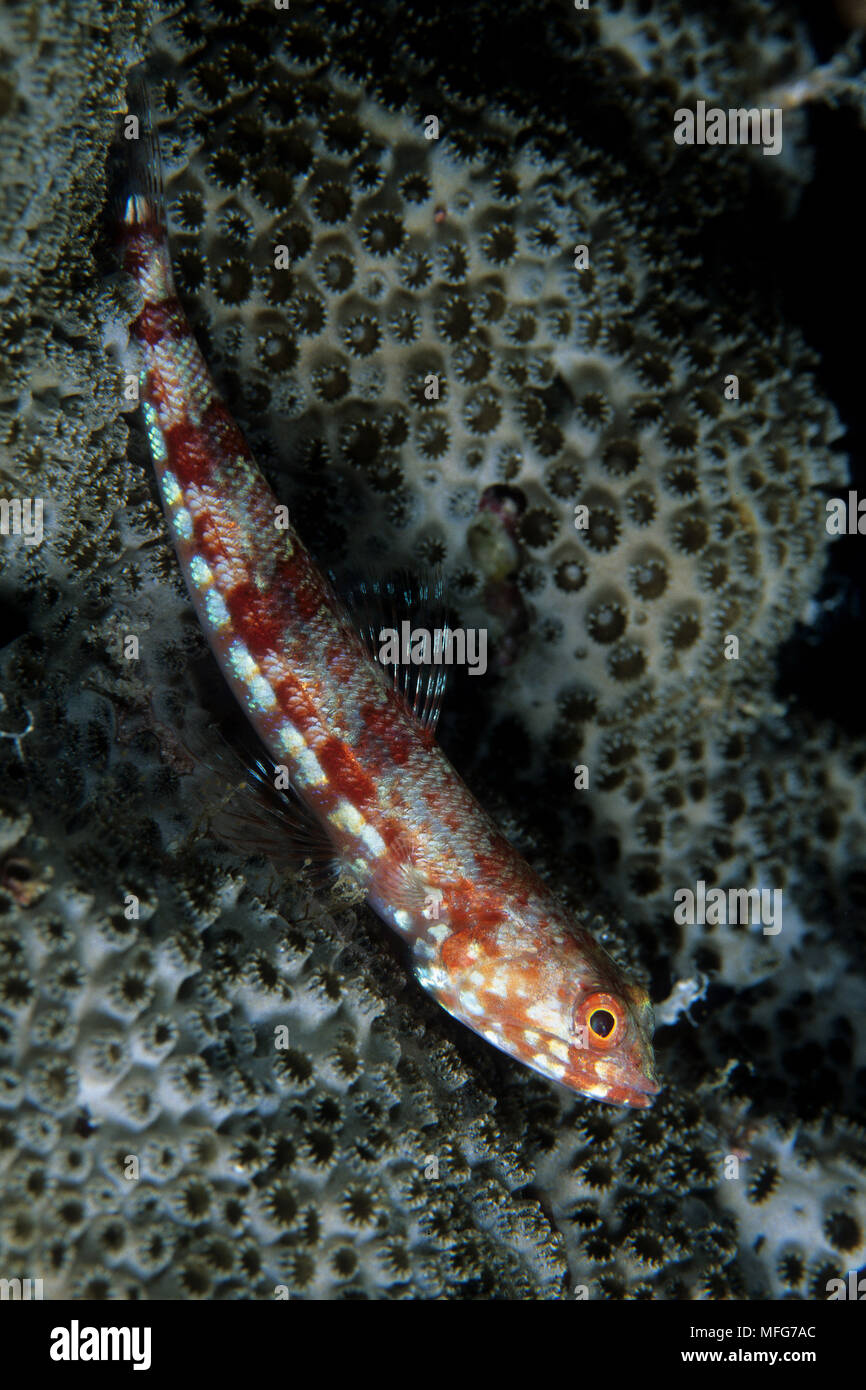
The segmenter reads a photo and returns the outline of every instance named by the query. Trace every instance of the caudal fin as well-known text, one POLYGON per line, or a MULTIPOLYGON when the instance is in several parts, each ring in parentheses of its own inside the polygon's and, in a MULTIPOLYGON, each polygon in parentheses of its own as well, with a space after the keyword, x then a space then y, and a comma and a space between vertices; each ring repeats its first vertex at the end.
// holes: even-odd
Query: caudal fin
POLYGON ((127 91, 127 113, 122 117, 118 137, 112 149, 109 165, 109 202, 110 214, 121 235, 125 229, 147 229, 158 235, 164 235, 166 228, 165 198, 158 136, 153 109, 143 67, 136 67, 129 76, 127 91))

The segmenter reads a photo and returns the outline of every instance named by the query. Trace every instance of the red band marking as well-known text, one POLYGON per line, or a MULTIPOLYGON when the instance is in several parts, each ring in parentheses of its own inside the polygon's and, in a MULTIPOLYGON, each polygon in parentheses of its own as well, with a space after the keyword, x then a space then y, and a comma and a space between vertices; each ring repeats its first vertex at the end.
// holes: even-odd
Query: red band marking
POLYGON ((323 744, 316 748, 316 755, 319 762, 332 785, 346 798, 356 805, 376 803, 376 783, 359 766, 353 755, 341 740, 331 737, 323 744))

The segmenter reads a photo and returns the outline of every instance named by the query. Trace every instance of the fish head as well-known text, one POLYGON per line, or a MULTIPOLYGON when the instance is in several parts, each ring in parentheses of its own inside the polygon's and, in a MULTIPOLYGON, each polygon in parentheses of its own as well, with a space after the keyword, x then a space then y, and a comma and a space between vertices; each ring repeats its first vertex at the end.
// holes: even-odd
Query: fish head
POLYGON ((659 1090, 652 1047, 653 1011, 646 990, 628 979, 589 934, 576 928, 535 935, 528 950, 524 932, 518 945, 510 931, 465 943, 453 937, 442 952, 442 988, 434 991, 449 1011, 498 1048, 547 1077, 584 1096, 609 1103, 638 1108, 648 1107, 659 1090))

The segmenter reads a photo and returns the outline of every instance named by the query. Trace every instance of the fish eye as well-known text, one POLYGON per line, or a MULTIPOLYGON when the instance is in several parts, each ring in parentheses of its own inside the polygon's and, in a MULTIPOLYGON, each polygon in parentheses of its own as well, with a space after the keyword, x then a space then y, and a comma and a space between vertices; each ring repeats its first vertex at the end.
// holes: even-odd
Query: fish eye
POLYGON ((616 1021, 610 1011, 605 1009, 595 1009, 589 1018, 588 1022, 590 1030, 594 1035, 603 1039, 607 1037, 615 1027, 616 1021))
POLYGON ((623 1008, 613 996, 605 993, 596 993, 579 1001, 574 1011, 573 1024, 576 1031, 585 1033, 586 1042, 597 1048, 609 1048, 620 1041, 625 1027, 625 1018, 623 1008))

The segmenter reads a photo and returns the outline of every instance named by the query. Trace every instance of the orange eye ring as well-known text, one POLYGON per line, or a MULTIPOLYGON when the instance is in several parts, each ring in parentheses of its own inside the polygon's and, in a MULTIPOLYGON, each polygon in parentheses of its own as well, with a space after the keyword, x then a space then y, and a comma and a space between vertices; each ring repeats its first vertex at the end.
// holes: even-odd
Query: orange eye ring
POLYGON ((621 1040, 625 1024, 624 1012, 619 1002, 611 995, 599 992, 591 995, 581 1001, 575 1011, 574 1020, 575 1031, 582 1030, 589 1044, 598 1049, 609 1049, 621 1040))

